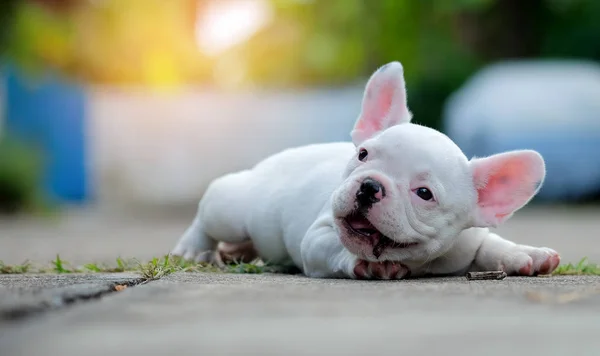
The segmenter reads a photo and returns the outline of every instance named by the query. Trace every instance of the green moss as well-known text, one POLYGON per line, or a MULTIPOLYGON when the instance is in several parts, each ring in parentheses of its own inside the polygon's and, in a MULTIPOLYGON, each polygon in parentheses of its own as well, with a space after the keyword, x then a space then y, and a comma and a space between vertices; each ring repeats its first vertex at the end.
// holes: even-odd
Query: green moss
POLYGON ((594 263, 590 263, 586 256, 576 264, 564 264, 559 266, 553 273, 553 275, 600 275, 600 266, 594 263))

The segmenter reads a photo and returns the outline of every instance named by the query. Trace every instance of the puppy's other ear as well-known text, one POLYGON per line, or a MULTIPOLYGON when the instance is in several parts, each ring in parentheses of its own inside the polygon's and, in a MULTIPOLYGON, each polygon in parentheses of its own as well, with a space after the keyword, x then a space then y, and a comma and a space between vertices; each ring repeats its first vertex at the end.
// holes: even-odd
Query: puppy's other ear
POLYGON ((401 63, 395 61, 387 64, 378 69, 371 77, 366 86, 363 98, 361 113, 357 121, 351 134, 352 139, 355 145, 359 145, 364 141, 372 137, 376 134, 392 126, 410 122, 412 116, 407 107, 407 100, 403 70, 401 63))
POLYGON ((515 212, 524 206, 532 199, 542 186, 545 176, 545 164, 541 155, 535 151, 527 150, 522 150, 503 153, 484 158, 474 158, 470 162, 474 185, 477 193, 477 203, 475 208, 473 225, 477 227, 495 227, 507 220, 515 212))

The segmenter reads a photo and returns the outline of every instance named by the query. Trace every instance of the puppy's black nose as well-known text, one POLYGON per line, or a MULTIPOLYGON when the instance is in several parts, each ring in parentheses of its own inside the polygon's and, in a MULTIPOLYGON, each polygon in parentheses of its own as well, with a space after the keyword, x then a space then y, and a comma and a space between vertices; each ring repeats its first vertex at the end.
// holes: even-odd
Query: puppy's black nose
POLYGON ((366 178, 361 184, 356 196, 358 203, 363 206, 367 206, 379 202, 385 195, 384 188, 381 183, 371 178, 366 178))

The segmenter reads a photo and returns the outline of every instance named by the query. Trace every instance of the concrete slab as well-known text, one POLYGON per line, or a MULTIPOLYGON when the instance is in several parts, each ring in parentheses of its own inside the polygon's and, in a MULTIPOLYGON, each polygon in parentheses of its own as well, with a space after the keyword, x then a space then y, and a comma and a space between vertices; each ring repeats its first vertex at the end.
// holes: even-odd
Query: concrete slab
MULTIPOLYGON (((76 265, 93 262, 115 264, 116 257, 133 258, 146 260, 167 254, 193 218, 195 207, 189 207, 183 210, 143 212, 135 211, 73 210, 56 219, 45 220, 30 218, 24 218, 13 220, 0 220, 0 260, 10 264, 17 264, 27 260, 43 263, 53 260, 58 253, 64 259, 76 265)), ((600 244, 598 244, 598 232, 600 228, 600 207, 557 207, 532 207, 522 210, 497 230, 501 235, 518 243, 552 247, 561 253, 563 262, 576 262, 586 255, 593 261, 600 263, 600 244)))
POLYGON ((58 216, 49 218, 23 217, 0 220, 0 259, 8 264, 20 264, 27 260, 37 263, 48 263, 55 259, 57 255, 76 266, 88 263, 106 263, 114 265, 117 257, 146 260, 167 254, 174 245, 176 239, 186 228, 185 224, 193 218, 193 207, 180 217, 174 216, 169 212, 141 214, 137 215, 132 212, 109 212, 91 208, 87 209, 68 210, 58 216))
POLYGON ((52 275, 0 275, 0 321, 19 318, 40 312, 57 309, 73 303, 94 298, 98 298, 113 291, 115 285, 133 285, 138 283, 142 280, 138 274, 122 273, 120 274, 74 274, 52 275))
MULTIPOLYGON (((119 274, 105 277, 94 275, 0 276, 0 304, 7 305, 61 306, 73 296, 96 295, 104 297, 19 321, 0 320, 0 355, 105 355, 109 353, 205 355, 233 354, 288 355, 324 354, 330 355, 428 353, 475 355, 537 354, 552 355, 564 354, 597 355, 600 345, 596 330, 600 324, 600 277, 508 278, 502 281, 467 281, 462 278, 430 279, 389 282, 374 282, 308 279, 301 276, 273 275, 176 274, 159 281, 126 289, 118 293, 104 293, 115 283, 122 283, 135 276, 119 274)), ((57 220, 20 219, 0 222, 0 259, 8 263, 19 263, 25 260, 44 262, 52 260, 57 254, 76 265, 92 262, 113 263, 117 256, 147 259, 167 253, 190 222, 194 212, 192 207, 184 212, 143 216, 120 212, 72 211, 57 220)), ((600 220, 599 208, 533 207, 522 211, 498 230, 500 234, 519 243, 551 247, 561 252, 563 262, 575 262, 585 255, 595 262, 600 262, 600 246, 597 242, 600 220)))
POLYGON ((173 275, 159 281, 126 289, 96 301, 78 305, 28 322, 0 324, 0 355, 105 355, 109 354, 180 355, 399 355, 403 354, 518 355, 561 355, 565 354, 597 355, 600 345, 597 330, 600 320, 600 277, 507 278, 501 281, 468 281, 463 278, 441 278, 390 282, 319 280, 287 275, 238 275, 189 273, 173 275))

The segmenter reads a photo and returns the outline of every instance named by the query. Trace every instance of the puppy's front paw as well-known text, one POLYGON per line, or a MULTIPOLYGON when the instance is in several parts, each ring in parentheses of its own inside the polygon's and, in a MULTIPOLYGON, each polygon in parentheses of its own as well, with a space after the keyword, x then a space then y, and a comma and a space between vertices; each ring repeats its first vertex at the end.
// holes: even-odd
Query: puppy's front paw
POLYGON ((401 279, 410 276, 410 270, 402 264, 398 262, 387 261, 379 262, 370 262, 362 260, 359 260, 356 264, 353 270, 354 274, 357 279, 381 279, 385 280, 394 279, 401 279))
POLYGON ((515 249, 505 256, 502 262, 503 270, 509 275, 529 276, 543 274, 550 274, 557 268, 560 262, 560 257, 557 252, 549 248, 544 247, 540 248, 518 245, 515 249))

